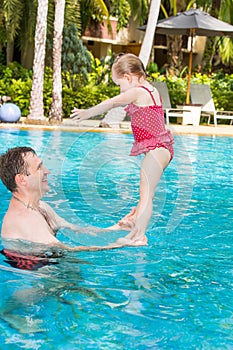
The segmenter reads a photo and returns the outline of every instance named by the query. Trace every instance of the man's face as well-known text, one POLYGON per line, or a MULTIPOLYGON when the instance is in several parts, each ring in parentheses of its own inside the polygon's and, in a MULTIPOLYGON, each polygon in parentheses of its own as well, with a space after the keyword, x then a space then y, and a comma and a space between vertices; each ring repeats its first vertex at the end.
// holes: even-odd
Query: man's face
POLYGON ((42 161, 37 155, 30 152, 29 152, 24 155, 24 160, 27 165, 27 175, 25 175, 27 179, 28 183, 28 189, 32 191, 37 192, 39 193, 41 197, 46 193, 49 191, 49 187, 47 179, 47 175, 50 173, 48 169, 44 166, 42 161))

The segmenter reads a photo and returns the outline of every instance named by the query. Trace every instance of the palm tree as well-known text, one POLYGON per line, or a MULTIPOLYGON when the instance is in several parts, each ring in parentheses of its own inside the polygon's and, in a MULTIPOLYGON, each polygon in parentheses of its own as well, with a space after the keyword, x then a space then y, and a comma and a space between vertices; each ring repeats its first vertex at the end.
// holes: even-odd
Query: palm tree
POLYGON ((62 35, 64 23, 65 0, 55 0, 55 12, 54 27, 53 50, 53 82, 52 99, 52 103, 49 116, 49 120, 52 121, 56 120, 57 121, 62 121, 62 88, 61 65, 62 41, 62 35))
MULTIPOLYGON (((210 72, 212 68, 212 63, 215 52, 215 48, 217 40, 217 38, 215 37, 207 37, 206 41, 205 48, 204 56, 202 60, 202 65, 205 71, 210 72)), ((212 0, 212 3, 209 10, 210 15, 214 17, 218 18, 219 13, 221 6, 221 0, 212 0)))
MULTIPOLYGON (((231 38, 224 37, 220 42, 220 52, 222 60, 225 64, 227 64, 231 66, 233 65, 233 39, 231 38)), ((233 0, 222 0, 220 13, 221 17, 221 20, 225 21, 233 25, 233 0)))
POLYGON ((45 119, 44 115, 43 96, 44 73, 45 59, 46 36, 47 28, 48 0, 38 0, 37 19, 36 26, 35 41, 35 45, 33 67, 33 75, 31 96, 30 103, 29 114, 28 119, 41 120, 45 119))
POLYGON ((139 57, 142 61, 145 67, 146 67, 149 61, 149 59, 154 40, 154 36, 158 17, 160 8, 160 1, 156 0, 151 0, 150 8, 148 18, 147 26, 146 31, 140 52, 139 57))
MULTIPOLYGON (((49 115, 49 121, 52 122, 56 121, 57 122, 62 122, 62 85, 61 66, 62 44, 62 34, 64 25, 65 5, 66 0, 54 0, 55 4, 54 32, 53 41, 53 84, 52 99, 52 103, 49 115)), ((102 12, 108 15, 106 7, 103 1, 96 0, 93 2, 93 6, 99 6, 98 11, 102 12)))
POLYGON ((109 20, 109 12, 106 3, 110 1, 98 0, 79 0, 80 8, 80 14, 82 26, 81 30, 82 34, 83 34, 88 26, 89 26, 91 19, 95 18, 95 20, 100 22, 104 19, 102 18, 105 17, 109 20))
MULTIPOLYGON (((182 40, 182 35, 167 35, 167 57, 168 65, 170 68, 172 72, 178 70, 178 71, 182 68, 183 64, 182 40)), ((182 11, 189 10, 195 1, 195 0, 186 1, 178 0, 171 0, 167 2, 167 3, 163 0, 163 2, 161 5, 161 9, 165 18, 168 18, 169 16, 173 16, 177 15, 177 13, 182 11), (166 8, 165 6, 166 3, 166 8)))
MULTIPOLYGON (((47 26, 48 0, 39 0, 38 6, 36 30, 35 41, 35 55, 33 65, 33 78, 30 105, 30 110, 28 119, 39 120, 45 120, 43 105, 43 87, 44 77, 45 55, 45 49, 47 26)), ((49 119, 52 120, 57 120, 59 123, 62 119, 62 92, 61 69, 61 59, 62 37, 62 32, 64 24, 64 20, 65 0, 55 0, 55 14, 54 29, 53 52, 53 81, 52 104, 49 119)), ((75 0, 70 8, 74 8, 78 0, 75 0)), ((93 0, 96 5, 104 1, 93 0)), ((68 0, 67 3, 71 3, 68 0)))
POLYGON ((6 46, 7 56, 6 60, 8 65, 13 60, 14 44, 14 40, 20 29, 20 23, 22 18, 24 5, 22 1, 21 0, 11 1, 10 0, 6 1, 1 0, 0 3, 0 17, 2 18, 1 23, 2 21, 2 32, 6 31, 5 32, 6 40, 6 46))
POLYGON ((36 18, 37 0, 0 0, 0 20, 1 38, 2 46, 7 48, 6 49, 7 54, 6 61, 8 65, 13 60, 15 48, 21 52, 21 61, 24 66, 31 69, 32 57, 31 53, 33 53, 32 46, 33 48, 36 18))
POLYGON ((148 17, 149 9, 151 1, 149 0, 127 0, 130 6, 131 13, 133 17, 133 18, 139 25, 143 25, 148 17))

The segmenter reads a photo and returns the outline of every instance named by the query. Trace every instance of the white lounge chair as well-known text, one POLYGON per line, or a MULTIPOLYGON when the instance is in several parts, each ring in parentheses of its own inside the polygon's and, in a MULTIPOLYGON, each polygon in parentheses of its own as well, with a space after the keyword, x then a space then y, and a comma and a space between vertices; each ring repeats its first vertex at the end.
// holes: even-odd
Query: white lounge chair
POLYGON ((201 112, 201 116, 209 118, 208 119, 208 124, 210 124, 211 116, 213 116, 214 120, 214 125, 217 126, 217 119, 229 119, 231 120, 230 124, 232 125, 233 121, 233 111, 217 111, 215 108, 214 102, 212 96, 210 86, 206 84, 191 84, 190 91, 191 99, 192 103, 197 104, 202 104, 201 112))
POLYGON ((182 118, 186 117, 186 119, 189 114, 192 119, 192 115, 190 110, 184 110, 181 108, 172 108, 171 105, 169 93, 168 88, 166 82, 153 82, 153 84, 160 94, 162 99, 162 103, 163 109, 165 113, 166 120, 166 124, 169 125, 169 118, 171 117, 182 118))

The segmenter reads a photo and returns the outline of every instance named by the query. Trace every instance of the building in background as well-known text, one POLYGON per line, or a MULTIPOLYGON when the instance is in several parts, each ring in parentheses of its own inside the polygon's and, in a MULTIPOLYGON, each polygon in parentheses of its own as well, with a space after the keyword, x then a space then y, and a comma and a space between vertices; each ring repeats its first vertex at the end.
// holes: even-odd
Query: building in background
MULTIPOLYGON (((92 21, 89 27, 85 32, 82 38, 84 44, 93 55, 98 58, 105 57, 109 54, 109 50, 117 54, 121 52, 133 53, 134 54, 139 55, 141 45, 145 32, 138 29, 138 24, 131 19, 129 22, 128 27, 117 32, 117 18, 110 17, 110 21, 112 29, 110 33, 107 26, 107 21, 105 20, 101 23, 96 21, 92 21)), ((159 68, 163 67, 166 63, 167 59, 167 52, 166 35, 156 34, 150 60, 152 62, 156 62, 159 68)), ((201 62, 205 47, 206 37, 194 37, 193 60, 193 67, 198 66, 201 62)), ((184 56, 184 63, 188 66, 188 61, 190 49, 190 43, 189 38, 184 36, 182 48, 184 56)))

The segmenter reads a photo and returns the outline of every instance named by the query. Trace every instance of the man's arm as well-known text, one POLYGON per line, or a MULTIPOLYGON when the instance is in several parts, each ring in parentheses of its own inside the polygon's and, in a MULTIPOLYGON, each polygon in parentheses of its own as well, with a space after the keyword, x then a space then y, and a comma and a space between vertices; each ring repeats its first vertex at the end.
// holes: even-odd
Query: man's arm
POLYGON ((106 246, 78 246, 72 247, 64 246, 63 249, 70 251, 92 251, 107 250, 119 248, 121 248, 125 246, 127 246, 127 244, 123 245, 121 244, 113 243, 106 246))
POLYGON ((56 224, 58 229, 63 228, 67 228, 73 231, 78 233, 82 233, 89 234, 95 236, 99 233, 103 231, 105 229, 101 229, 96 227, 91 226, 85 227, 81 227, 67 221, 56 213, 51 206, 46 203, 41 201, 40 203, 42 208, 43 207, 56 224))

